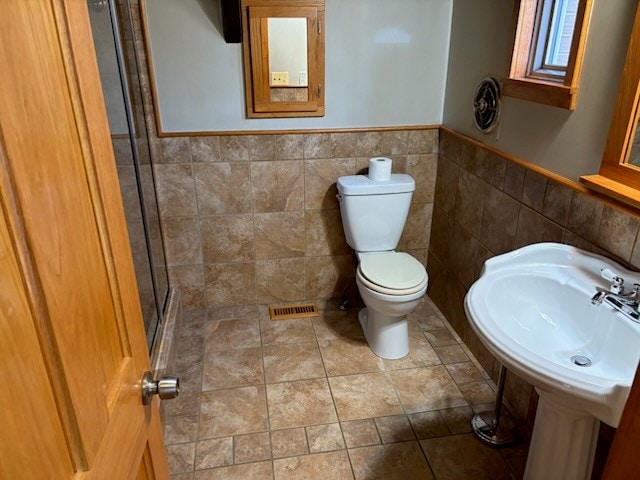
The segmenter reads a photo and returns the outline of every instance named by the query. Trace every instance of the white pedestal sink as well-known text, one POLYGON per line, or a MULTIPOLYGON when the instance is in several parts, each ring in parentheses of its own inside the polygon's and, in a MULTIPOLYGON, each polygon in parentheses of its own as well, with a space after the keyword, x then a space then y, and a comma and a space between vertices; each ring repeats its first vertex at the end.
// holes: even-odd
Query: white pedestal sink
POLYGON ((611 285, 601 277, 601 270, 607 268, 624 278, 626 287, 640 282, 640 274, 627 270, 612 260, 562 244, 544 243, 532 245, 491 259, 486 262, 480 277, 470 289, 465 299, 465 309, 473 329, 488 349, 509 369, 535 386, 540 398, 524 478, 528 480, 581 480, 590 478, 600 420, 616 428, 620 419, 640 357, 640 325, 605 304, 593 305, 591 299, 598 289, 609 289, 611 285))

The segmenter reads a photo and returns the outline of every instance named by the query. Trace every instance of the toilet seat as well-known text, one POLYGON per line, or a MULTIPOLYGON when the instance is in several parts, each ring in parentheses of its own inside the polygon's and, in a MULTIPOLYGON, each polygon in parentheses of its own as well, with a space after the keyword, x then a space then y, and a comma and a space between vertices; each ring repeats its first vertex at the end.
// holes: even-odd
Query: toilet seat
POLYGON ((391 251, 385 252, 371 252, 359 254, 360 260, 356 274, 363 285, 372 290, 389 295, 409 295, 417 292, 426 287, 428 276, 425 268, 419 261, 407 253, 391 251))

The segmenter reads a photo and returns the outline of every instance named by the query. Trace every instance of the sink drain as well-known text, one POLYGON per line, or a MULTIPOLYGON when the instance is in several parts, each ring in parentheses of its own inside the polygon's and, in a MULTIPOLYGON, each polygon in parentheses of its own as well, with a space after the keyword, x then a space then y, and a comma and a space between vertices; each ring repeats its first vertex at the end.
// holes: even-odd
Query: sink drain
POLYGON ((573 355, 570 360, 575 364, 582 367, 587 367, 591 366, 592 362, 591 361, 588 357, 581 355, 573 355))

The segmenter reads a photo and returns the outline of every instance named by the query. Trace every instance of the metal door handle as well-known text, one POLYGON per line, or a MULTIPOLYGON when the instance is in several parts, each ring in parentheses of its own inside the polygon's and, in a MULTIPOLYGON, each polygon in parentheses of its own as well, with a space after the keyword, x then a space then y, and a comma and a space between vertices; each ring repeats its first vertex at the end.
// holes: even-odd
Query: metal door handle
POLYGON ((179 395, 180 387, 180 382, 178 377, 166 375, 155 381, 150 371, 146 371, 143 376, 141 388, 142 392, 142 401, 145 406, 151 403, 153 395, 157 394, 162 399, 173 399, 179 395))

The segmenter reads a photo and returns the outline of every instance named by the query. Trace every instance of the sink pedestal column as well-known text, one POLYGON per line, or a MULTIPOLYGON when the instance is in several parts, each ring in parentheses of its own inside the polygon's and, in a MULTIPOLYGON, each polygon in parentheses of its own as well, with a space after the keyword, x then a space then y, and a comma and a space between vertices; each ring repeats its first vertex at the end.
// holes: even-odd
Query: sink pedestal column
POLYGON ((589 480, 591 476, 599 428, 599 420, 583 411, 574 409, 566 405, 566 399, 536 388, 539 398, 531 442, 524 476, 524 480, 589 480))

